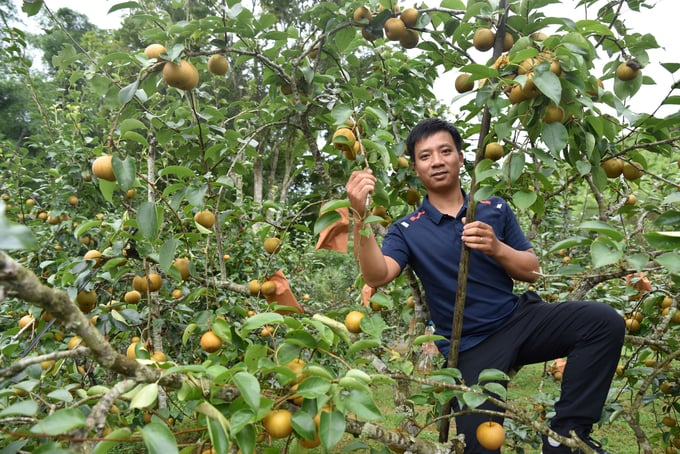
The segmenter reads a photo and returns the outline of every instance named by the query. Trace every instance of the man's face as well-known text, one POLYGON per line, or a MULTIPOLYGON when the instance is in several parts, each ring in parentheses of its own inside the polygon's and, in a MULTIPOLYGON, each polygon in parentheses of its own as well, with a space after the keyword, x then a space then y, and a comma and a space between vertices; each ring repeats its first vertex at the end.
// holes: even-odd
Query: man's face
POLYGON ((460 169, 463 164, 463 155, 457 148, 450 133, 446 131, 439 131, 426 138, 422 139, 415 144, 414 151, 415 160, 414 167, 416 175, 420 178, 428 192, 446 191, 458 186, 460 169))

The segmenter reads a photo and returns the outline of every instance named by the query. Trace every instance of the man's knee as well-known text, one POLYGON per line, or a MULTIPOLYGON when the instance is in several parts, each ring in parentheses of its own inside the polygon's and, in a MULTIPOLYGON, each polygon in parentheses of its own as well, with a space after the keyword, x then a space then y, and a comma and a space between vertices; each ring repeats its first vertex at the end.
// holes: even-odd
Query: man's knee
POLYGON ((605 340, 614 347, 622 345, 625 334, 625 322, 622 316, 613 308, 607 304, 602 302, 582 302, 578 312, 582 322, 581 326, 586 330, 586 336, 605 340))
POLYGON ((596 303, 597 309, 597 314, 596 314, 602 325, 603 329, 608 330, 613 339, 619 339, 622 343, 625 333, 625 322, 622 316, 610 306, 604 303, 596 303))

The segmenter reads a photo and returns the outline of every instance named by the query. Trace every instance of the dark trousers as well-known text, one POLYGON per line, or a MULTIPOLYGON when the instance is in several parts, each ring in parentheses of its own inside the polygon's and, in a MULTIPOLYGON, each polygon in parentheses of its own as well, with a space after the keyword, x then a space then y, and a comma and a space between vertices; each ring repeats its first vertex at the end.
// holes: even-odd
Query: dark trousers
MULTIPOLYGON (((571 429, 580 434, 589 434, 593 424, 599 420, 620 355, 625 329, 625 323, 621 315, 605 303, 574 301, 552 304, 544 302, 533 292, 528 292, 521 296, 520 306, 507 323, 491 336, 473 348, 460 353, 458 367, 467 385, 474 384, 482 370, 492 368, 506 372, 524 365, 543 362, 566 356, 567 360, 562 380, 560 397, 555 406, 556 415, 551 419, 551 429, 566 436, 571 429)), ((478 444, 475 433, 478 425, 490 419, 488 415, 472 414, 456 417, 457 432, 465 434, 466 453, 496 453, 501 452, 487 450, 478 444)), ((482 408, 499 410, 495 406, 485 403, 482 408)), ((503 418, 491 418, 501 423, 503 418)))

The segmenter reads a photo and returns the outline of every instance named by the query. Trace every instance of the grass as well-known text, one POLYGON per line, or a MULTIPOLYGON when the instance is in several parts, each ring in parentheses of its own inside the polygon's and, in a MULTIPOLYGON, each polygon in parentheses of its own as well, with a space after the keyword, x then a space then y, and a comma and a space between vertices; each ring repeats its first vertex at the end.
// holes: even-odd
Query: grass
MULTIPOLYGON (((524 367, 512 380, 508 389, 508 396, 510 400, 523 407, 533 404, 536 400, 537 395, 544 395, 556 397, 559 395, 559 382, 550 377, 544 376, 542 363, 524 367)), ((637 451, 636 439, 631 428, 620 416, 609 423, 597 425, 593 429, 592 437, 601 442, 609 452, 618 453, 629 453, 637 451)), ((656 423, 651 411, 648 407, 641 410, 639 421, 644 431, 649 435, 654 433, 656 423)), ((540 453, 540 446, 533 447, 530 443, 519 445, 529 453, 540 453)), ((612 384, 612 388, 622 387, 622 381, 615 379, 612 384)), ((620 402, 625 407, 626 398, 630 396, 630 391, 626 391, 620 402)), ((663 447, 659 443, 653 447, 655 452, 663 452, 663 447)))
MULTIPOLYGON (((559 395, 559 382, 545 374, 543 363, 522 368, 511 381, 508 388, 508 399, 516 406, 529 411, 536 411, 537 400, 543 403, 549 412, 553 399, 559 395)), ((616 418, 611 423, 595 426, 592 434, 594 439, 601 441, 608 451, 614 453, 629 453, 637 451, 635 437, 629 425, 621 418, 616 418)), ((540 454, 541 447, 538 435, 530 428, 517 426, 513 422, 506 420, 506 432, 510 435, 501 451, 515 453, 540 454)), ((390 387, 379 388, 376 400, 383 411, 386 421, 384 426, 390 428, 398 426, 399 418, 394 411, 393 393, 390 387)), ((348 448, 353 452, 368 453, 371 449, 352 449, 356 444, 356 440, 347 434, 333 452, 347 452, 348 448)), ((645 432, 649 435, 655 430, 654 414, 643 409, 640 415, 640 422, 645 432)), ((421 436, 430 440, 436 441, 438 437, 438 429, 432 425, 425 429, 421 436)), ((419 423, 423 422, 430 407, 421 406, 416 409, 419 423)), ((663 452, 663 447, 657 443, 654 447, 654 452, 663 452)), ((374 447, 382 446, 367 440, 366 445, 374 447)), ((622 383, 615 381, 612 386, 617 388, 622 383)), ((455 429, 452 424, 451 436, 455 435, 455 429)), ((307 451, 322 453, 321 449, 307 451)))

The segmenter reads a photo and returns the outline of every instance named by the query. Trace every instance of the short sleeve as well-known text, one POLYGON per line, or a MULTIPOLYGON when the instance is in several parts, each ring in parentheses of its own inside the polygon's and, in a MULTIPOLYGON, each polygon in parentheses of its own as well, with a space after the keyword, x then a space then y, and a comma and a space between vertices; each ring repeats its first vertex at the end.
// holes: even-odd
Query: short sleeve
POLYGON ((520 225, 516 216, 508 203, 504 203, 504 215, 505 219, 504 238, 504 242, 513 248, 522 251, 530 249, 533 247, 530 241, 526 237, 520 225))
POLYGON ((408 245, 404 237, 404 233, 399 228, 397 223, 391 225, 382 242, 381 248, 383 255, 389 256, 397 262, 402 270, 405 268, 408 263, 410 254, 408 245))

